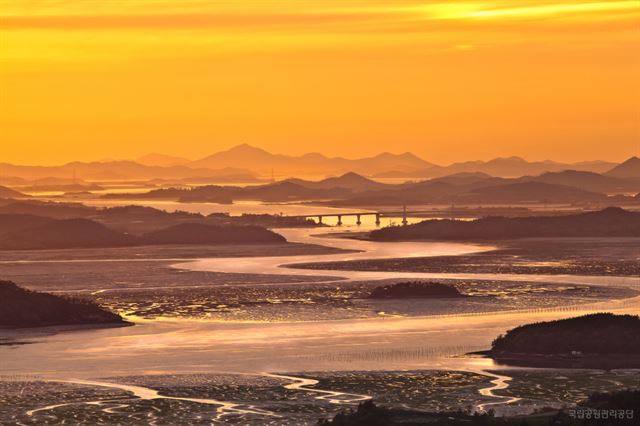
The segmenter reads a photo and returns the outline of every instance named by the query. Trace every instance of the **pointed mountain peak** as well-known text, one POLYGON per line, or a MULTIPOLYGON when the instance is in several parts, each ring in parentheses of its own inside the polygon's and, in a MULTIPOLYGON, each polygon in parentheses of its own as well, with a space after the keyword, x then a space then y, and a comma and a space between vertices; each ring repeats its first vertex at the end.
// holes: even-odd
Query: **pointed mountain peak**
POLYGON ((243 153, 249 152, 262 153, 269 153, 261 148, 255 147, 246 143, 242 143, 242 144, 237 145, 227 150, 226 152, 243 153))
POLYGON ((512 156, 508 157, 499 157, 492 160, 488 161, 488 163, 500 162, 519 163, 526 163, 528 162, 524 159, 520 157, 516 156, 512 156))
POLYGON ((414 159, 419 160, 421 160, 422 159, 415 154, 408 151, 398 155, 398 157, 414 159))
POLYGON ((299 158, 308 159, 314 159, 323 160, 328 158, 324 155, 320 153, 316 152, 311 152, 309 153, 304 154, 299 158))
POLYGON ((640 163, 640 158, 636 156, 633 156, 626 160, 622 163, 620 164, 626 164, 630 163, 632 164, 636 164, 640 163))
POLYGON ((640 160, 637 156, 633 156, 620 164, 616 166, 607 172, 606 175, 614 177, 623 178, 633 178, 640 177, 640 160))
POLYGON ((367 178, 357 173, 350 171, 340 176, 339 178, 344 179, 367 179, 367 178))
POLYGON ((386 158, 401 159, 405 159, 418 160, 423 161, 423 160, 414 154, 410 152, 406 152, 399 154, 395 154, 388 152, 383 152, 381 153, 376 155, 372 158, 384 159, 386 158))
POLYGON ((326 179, 324 181, 332 181, 339 182, 347 184, 357 184, 370 183, 374 183, 376 182, 364 176, 354 172, 348 172, 340 176, 326 179))

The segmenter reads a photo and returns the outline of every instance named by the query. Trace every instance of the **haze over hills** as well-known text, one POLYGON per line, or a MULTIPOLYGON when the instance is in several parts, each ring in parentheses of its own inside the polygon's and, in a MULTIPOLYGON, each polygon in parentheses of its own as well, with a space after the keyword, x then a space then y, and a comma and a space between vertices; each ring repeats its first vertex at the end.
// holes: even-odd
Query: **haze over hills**
POLYGON ((357 159, 348 159, 340 157, 327 157, 318 153, 310 153, 300 156, 293 156, 270 153, 262 149, 246 144, 242 144, 225 151, 219 152, 199 160, 190 163, 191 166, 200 167, 218 168, 224 166, 231 166, 252 169, 263 175, 269 175, 273 169, 280 175, 285 174, 293 176, 302 175, 329 175, 339 173, 353 172, 368 174, 376 170, 385 170, 397 168, 404 169, 419 169, 432 167, 432 164, 408 152, 401 154, 382 153, 373 157, 357 159))
POLYGON ((640 191, 640 179, 635 180, 612 177, 607 174, 604 175, 586 171, 567 170, 560 172, 549 172, 533 177, 523 177, 518 180, 523 181, 532 181, 545 183, 566 185, 585 190, 606 193, 613 193, 636 192, 640 191))
POLYGON ((553 203, 571 203, 604 200, 603 194, 583 190, 569 186, 563 185, 538 182, 519 182, 500 185, 477 188, 460 195, 459 200, 474 203, 482 203, 486 200, 491 200, 492 203, 553 203))
POLYGON ((12 189, 2 186, 0 186, 0 198, 21 198, 26 197, 28 196, 12 189))
POLYGON ((254 182, 257 178, 253 172, 246 170, 231 169, 226 166, 219 169, 200 168, 188 167, 184 165, 176 166, 153 166, 145 165, 132 161, 110 161, 108 162, 74 162, 59 166, 26 166, 1 163, 0 168, 3 176, 17 177, 25 179, 59 178, 93 180, 118 180, 141 179, 172 178, 223 178, 227 181, 230 177, 236 179, 247 179, 254 182))
POLYGON ((372 157, 350 159, 339 157, 329 157, 319 153, 310 153, 299 156, 275 154, 245 143, 194 161, 174 156, 154 153, 143 156, 134 161, 111 160, 96 162, 73 162, 59 166, 26 166, 0 163, 0 184, 15 186, 30 180, 55 178, 75 181, 118 180, 144 179, 151 180, 174 179, 199 179, 213 184, 216 178, 223 182, 255 182, 257 177, 282 176, 288 177, 333 176, 350 172, 378 178, 426 179, 463 173, 480 173, 492 176, 509 178, 527 176, 536 176, 544 173, 570 170, 597 173, 606 173, 609 177, 620 178, 640 177, 640 159, 634 157, 619 165, 602 161, 581 162, 570 164, 551 161, 528 161, 519 157, 498 158, 488 161, 474 161, 460 162, 445 166, 433 164, 411 153, 394 154, 386 152, 372 157))
MULTIPOLYGON (((640 160, 635 157, 612 167, 604 174, 568 168, 574 166, 549 161, 541 162, 528 162, 518 157, 502 158, 486 162, 457 163, 446 167, 432 165, 409 153, 395 155, 386 153, 373 157, 361 159, 328 158, 319 154, 310 154, 298 157, 274 154, 248 145, 241 145, 201 160, 178 166, 148 166, 129 161, 116 161, 104 163, 70 163, 56 168, 26 167, 40 175, 55 172, 96 175, 117 174, 131 177, 156 176, 146 182, 163 187, 143 193, 110 193, 105 197, 113 199, 136 199, 167 200, 183 202, 207 202, 227 204, 237 200, 256 200, 266 202, 322 201, 338 206, 394 205, 436 203, 475 204, 526 203, 605 203, 610 195, 621 195, 615 203, 626 204, 630 195, 640 194, 640 177, 635 176, 640 160), (249 172, 245 167, 279 166, 283 170, 314 170, 310 163, 323 165, 325 173, 345 167, 365 168, 366 174, 353 171, 319 180, 310 180, 296 177, 261 185, 216 186, 211 184, 240 182, 250 183, 250 179, 257 180, 254 172, 249 172), (449 171, 457 171, 423 181, 391 184, 378 182, 364 176, 373 174, 376 168, 403 162, 402 169, 406 171, 419 167, 437 174, 449 171), (558 169, 562 171, 548 171, 538 174, 523 174, 529 170, 546 169, 558 169), (524 175, 516 177, 504 177, 517 171, 524 175)), ((40 177, 38 182, 75 182, 75 179, 40 177)), ((171 162, 177 159, 154 154, 146 159, 171 162)), ((588 162, 581 166, 601 168, 608 163, 588 162)), ((5 198, 20 197, 5 187, 5 198)), ((3 167, 6 174, 8 169, 24 171, 25 166, 3 167)), ((77 190, 90 190, 91 186, 79 186, 77 190)), ((77 188, 66 184, 65 188, 77 188)))
POLYGON ((38 226, 46 223, 53 219, 88 219, 102 224, 113 230, 132 235, 139 236, 183 223, 197 223, 220 226, 259 226, 271 228, 277 228, 306 227, 312 224, 303 218, 289 217, 272 214, 252 214, 232 215, 221 213, 206 215, 178 210, 171 212, 147 206, 129 205, 108 207, 88 206, 80 203, 45 201, 31 199, 18 201, 6 199, 0 201, 0 241, 9 232, 38 226))
POLYGON ((494 177, 481 173, 461 173, 425 181, 396 184, 380 183, 352 172, 339 176, 316 181, 300 179, 289 179, 264 185, 240 186, 221 186, 211 185, 186 188, 180 187, 157 189, 144 193, 114 193, 103 196, 110 199, 167 200, 183 202, 207 202, 227 204, 240 200, 250 200, 268 202, 293 202, 311 201, 332 206, 358 206, 418 204, 464 204, 471 205, 525 203, 574 203, 578 204, 603 203, 625 204, 633 202, 634 198, 629 196, 640 192, 640 180, 612 178, 589 172, 567 171, 512 179, 494 177), (612 195, 618 196, 614 201, 612 195))
POLYGON ((391 185, 380 183, 353 172, 349 172, 345 174, 337 177, 331 177, 318 181, 312 181, 301 179, 292 178, 285 181, 299 185, 307 188, 318 189, 323 189, 346 188, 356 192, 368 190, 378 190, 393 187, 391 185))
POLYGON ((162 154, 155 153, 151 153, 136 159, 136 162, 142 164, 142 165, 153 166, 167 167, 184 165, 190 162, 190 160, 180 157, 162 154))
POLYGON ((570 186, 537 182, 514 182, 497 178, 493 178, 482 181, 463 185, 457 185, 442 181, 427 181, 414 184, 400 185, 393 189, 363 192, 341 199, 326 203, 328 205, 357 207, 361 206, 390 205, 398 206, 403 205, 442 204, 471 205, 496 205, 542 203, 575 204, 606 203, 608 198, 605 194, 588 191, 570 186))
POLYGON ((434 166, 424 169, 417 170, 413 169, 398 170, 377 174, 373 177, 387 178, 429 178, 462 173, 483 173, 497 177, 518 177, 526 175, 538 175, 547 172, 556 172, 568 170, 588 171, 598 173, 606 172, 617 164, 601 161, 580 162, 571 164, 549 161, 530 162, 518 157, 514 157, 498 158, 487 161, 471 161, 454 163, 447 166, 434 166))
POLYGON ((429 178, 465 172, 474 173, 478 172, 500 177, 515 177, 567 170, 589 171, 596 173, 603 173, 616 166, 616 163, 601 161, 590 161, 571 164, 549 161, 530 162, 518 157, 498 158, 488 161, 472 161, 455 163, 447 166, 436 165, 408 152, 401 154, 383 153, 372 157, 357 159, 347 159, 339 157, 328 157, 318 153, 311 153, 300 156, 291 156, 271 153, 267 151, 247 144, 243 144, 188 164, 197 167, 220 167, 224 165, 250 169, 265 175, 275 169, 278 175, 287 174, 294 176, 301 175, 322 174, 327 175, 353 172, 379 178, 429 178))

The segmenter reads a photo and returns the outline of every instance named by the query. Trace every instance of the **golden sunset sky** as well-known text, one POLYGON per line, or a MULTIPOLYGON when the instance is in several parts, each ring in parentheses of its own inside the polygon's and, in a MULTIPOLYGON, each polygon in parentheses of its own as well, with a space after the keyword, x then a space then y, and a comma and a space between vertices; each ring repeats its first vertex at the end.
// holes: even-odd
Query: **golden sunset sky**
POLYGON ((621 160, 640 152, 640 1, 465 1, 349 0, 0 0, 0 162, 53 165, 65 161, 134 158, 152 151, 195 158, 245 142, 274 152, 296 154, 317 151, 330 155, 356 157, 380 153, 410 151, 437 163, 511 155, 566 161, 594 159, 621 160))

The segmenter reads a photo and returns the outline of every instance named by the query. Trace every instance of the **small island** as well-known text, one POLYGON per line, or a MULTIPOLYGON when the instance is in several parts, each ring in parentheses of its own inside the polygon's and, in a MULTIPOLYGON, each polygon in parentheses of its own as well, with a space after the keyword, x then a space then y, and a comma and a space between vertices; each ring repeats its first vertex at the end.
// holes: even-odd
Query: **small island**
POLYGON ((17 328, 72 325, 102 325, 121 326, 132 325, 119 315, 104 309, 90 301, 31 291, 20 287, 10 281, 0 280, 0 328, 17 328))
POLYGON ((375 288, 371 293, 368 298, 373 299, 396 299, 419 298, 460 298, 465 296, 458 291, 454 286, 433 282, 423 282, 417 281, 415 282, 405 282, 388 285, 375 288))
POLYGON ((567 319, 530 324, 517 327, 498 337, 493 341, 491 350, 483 352, 500 363, 510 365, 540 367, 611 368, 640 368, 640 317, 632 315, 617 315, 610 313, 598 313, 567 319))

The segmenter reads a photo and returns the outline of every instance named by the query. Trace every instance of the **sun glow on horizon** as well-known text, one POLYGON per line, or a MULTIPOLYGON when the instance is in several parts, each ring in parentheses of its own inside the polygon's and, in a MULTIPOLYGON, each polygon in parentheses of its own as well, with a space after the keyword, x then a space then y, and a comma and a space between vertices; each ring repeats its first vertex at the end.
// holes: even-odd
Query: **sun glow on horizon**
POLYGON ((631 53, 640 47, 637 23, 640 16, 638 1, 465 1, 461 2, 330 0, 292 1, 163 1, 143 0, 91 2, 75 0, 57 1, 0 0, 0 155, 3 161, 50 164, 77 159, 136 156, 157 151, 196 157, 243 142, 294 154, 315 151, 354 157, 386 150, 411 151, 435 162, 514 155, 538 159, 578 160, 598 158, 619 160, 637 153, 640 134, 638 103, 640 60, 631 53))

